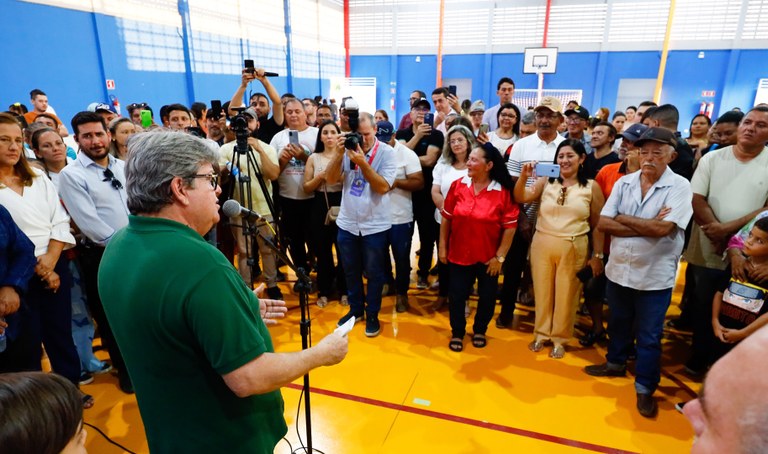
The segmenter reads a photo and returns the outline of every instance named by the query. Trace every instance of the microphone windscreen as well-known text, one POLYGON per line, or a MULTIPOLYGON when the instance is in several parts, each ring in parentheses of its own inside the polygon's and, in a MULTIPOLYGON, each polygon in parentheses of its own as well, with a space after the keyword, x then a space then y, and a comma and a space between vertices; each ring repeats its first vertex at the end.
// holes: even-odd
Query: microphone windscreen
POLYGON ((222 207, 222 211, 226 217, 239 217, 241 214, 241 205, 235 200, 232 199, 225 201, 222 207))

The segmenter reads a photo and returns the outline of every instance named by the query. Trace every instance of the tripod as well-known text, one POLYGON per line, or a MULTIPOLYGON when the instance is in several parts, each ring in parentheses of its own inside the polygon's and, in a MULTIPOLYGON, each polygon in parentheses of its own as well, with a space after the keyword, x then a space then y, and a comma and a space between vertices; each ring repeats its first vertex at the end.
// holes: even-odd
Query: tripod
MULTIPOLYGON (((296 273, 297 279, 297 289, 299 292, 299 299, 301 315, 300 327, 300 331, 302 342, 302 350, 309 349, 309 340, 311 336, 311 322, 309 318, 309 294, 311 290, 311 279, 302 267, 297 267, 270 239, 265 237, 255 225, 252 229, 261 239, 276 255, 280 259, 292 270, 296 273)), ((305 419, 307 443, 304 451, 310 453, 313 451, 312 444, 310 393, 310 377, 308 371, 303 377, 303 388, 305 408, 305 419)))
MULTIPOLYGON (((302 268, 297 268, 283 251, 261 232, 260 227, 256 222, 250 222, 246 220, 242 225, 234 225, 243 229, 246 250, 249 255, 247 262, 251 270, 250 277, 250 284, 253 289, 254 277, 254 269, 257 262, 255 255, 255 242, 252 235, 256 235, 275 255, 276 261, 280 260, 296 273, 298 280, 296 287, 299 293, 299 299, 301 311, 300 331, 302 339, 302 350, 308 349, 311 335, 311 323, 309 319, 309 295, 312 286, 311 281, 306 271, 302 268)), ((273 219, 277 219, 274 205, 262 176, 262 171, 254 155, 254 151, 249 147, 247 130, 241 127, 237 132, 237 143, 233 157, 232 170, 233 176, 237 176, 240 195, 242 201, 241 205, 253 211, 253 203, 251 189, 251 175, 255 176, 273 219), (240 164, 243 157, 246 161, 246 171, 244 175, 240 164)), ((305 452, 312 452, 311 418, 310 397, 309 371, 303 377, 303 390, 304 394, 307 444, 305 452)), ((261 221, 268 226, 268 221, 261 221)), ((276 231, 275 238, 280 238, 276 231)))

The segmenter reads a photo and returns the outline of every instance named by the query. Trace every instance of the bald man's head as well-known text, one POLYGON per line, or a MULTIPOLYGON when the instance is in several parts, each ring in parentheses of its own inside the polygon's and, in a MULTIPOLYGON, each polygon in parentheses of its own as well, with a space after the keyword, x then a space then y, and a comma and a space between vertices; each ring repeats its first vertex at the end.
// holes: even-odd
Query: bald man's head
POLYGON ((683 409, 693 428, 696 436, 691 453, 738 453, 747 454, 768 452, 768 370, 768 363, 763 358, 765 351, 768 351, 768 328, 764 327, 746 338, 712 367, 707 376, 699 398, 687 403, 683 409))

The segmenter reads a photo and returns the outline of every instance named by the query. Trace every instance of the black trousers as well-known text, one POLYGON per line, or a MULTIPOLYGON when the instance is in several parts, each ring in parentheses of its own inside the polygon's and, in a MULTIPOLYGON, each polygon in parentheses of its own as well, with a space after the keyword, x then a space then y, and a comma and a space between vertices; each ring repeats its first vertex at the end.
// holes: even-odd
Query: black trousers
POLYGON ((331 192, 327 193, 328 201, 327 203, 323 191, 317 191, 315 195, 310 221, 311 231, 317 258, 317 273, 318 295, 328 297, 333 291, 334 278, 339 296, 347 294, 346 282, 337 243, 338 228, 335 224, 325 225, 325 220, 328 209, 328 205, 333 206, 339 206, 341 202, 341 192, 331 192), (337 249, 338 265, 334 265, 333 248, 337 249))
POLYGON ((414 193, 412 198, 413 206, 414 219, 417 225, 420 241, 417 275, 422 278, 426 279, 432 266, 434 246, 439 236, 439 226, 434 218, 435 206, 429 194, 425 195, 423 190, 414 193))
MULTIPOLYGON (((82 278, 85 288, 87 303, 93 317, 96 321, 102 342, 102 346, 106 348, 108 352, 113 365, 117 370, 119 375, 126 374, 127 370, 125 363, 106 316, 98 290, 98 270, 104 251, 103 247, 92 245, 87 246, 81 245, 77 247, 80 255, 80 263, 82 271, 82 278)), ((120 279, 120 276, 114 276, 114 279, 120 279)))
POLYGON ((513 238, 512 244, 508 252, 503 265, 503 273, 504 277, 500 296, 501 308, 502 313, 506 315, 511 315, 514 310, 522 275, 527 263, 527 257, 530 246, 530 242, 517 231, 513 238))
POLYGON ((80 375, 80 361, 72 336, 72 315, 71 296, 72 278, 68 266, 69 261, 63 253, 53 270, 60 276, 60 286, 58 291, 54 292, 47 288, 45 283, 36 274, 30 279, 27 294, 23 296, 18 315, 9 319, 9 323, 19 323, 18 329, 13 330, 18 333, 15 339, 9 339, 6 351, 0 354, 0 372, 41 371, 42 344, 44 345, 53 371, 71 381, 77 387, 80 375))
POLYGON ((283 236, 287 241, 291 257, 296 267, 302 267, 308 274, 310 271, 308 257, 308 248, 312 250, 311 224, 309 221, 310 214, 314 203, 313 199, 298 200, 280 197, 281 212, 281 221, 280 226, 283 236))

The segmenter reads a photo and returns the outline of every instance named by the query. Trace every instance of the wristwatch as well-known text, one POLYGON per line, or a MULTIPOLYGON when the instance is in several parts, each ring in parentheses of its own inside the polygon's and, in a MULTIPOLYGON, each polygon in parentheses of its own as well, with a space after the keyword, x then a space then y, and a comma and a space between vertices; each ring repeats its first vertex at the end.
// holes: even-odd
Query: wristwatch
POLYGON ((600 260, 604 259, 604 254, 602 253, 594 253, 593 256, 595 258, 602 259, 600 260))
POLYGON ((503 256, 497 256, 495 257, 499 263, 503 264, 505 260, 505 257, 503 256))

